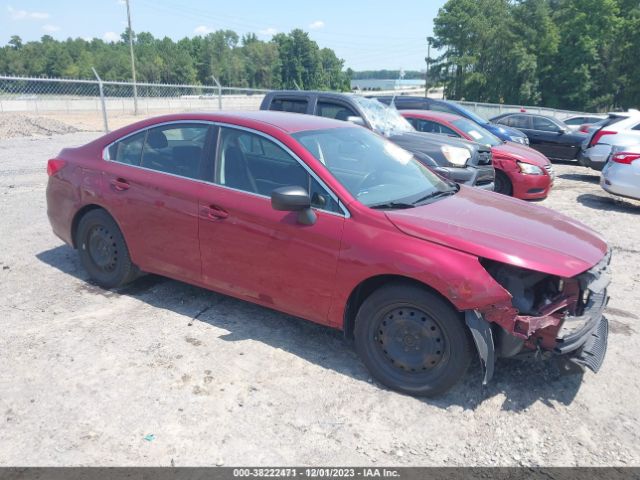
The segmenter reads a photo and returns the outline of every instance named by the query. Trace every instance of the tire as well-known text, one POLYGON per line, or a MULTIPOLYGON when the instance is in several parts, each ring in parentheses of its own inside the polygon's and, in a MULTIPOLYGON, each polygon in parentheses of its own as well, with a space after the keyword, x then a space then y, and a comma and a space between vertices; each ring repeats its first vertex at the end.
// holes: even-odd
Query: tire
POLYGON ((472 357, 470 336, 458 313, 440 297, 425 289, 408 282, 398 282, 383 287, 375 291, 364 301, 357 314, 354 334, 356 350, 373 377, 382 384, 394 390, 414 396, 434 396, 444 393, 452 387, 464 376, 472 357))
POLYGON ((76 240, 81 263, 93 281, 98 285, 107 289, 123 286, 135 279, 138 273, 138 269, 131 261, 128 249, 123 236, 118 226, 111 216, 105 210, 98 209, 87 212, 82 218, 79 223, 76 240))
POLYGON ((507 175, 500 171, 496 169, 495 176, 495 184, 494 191, 501 194, 509 196, 513 196, 513 187, 511 182, 507 175))

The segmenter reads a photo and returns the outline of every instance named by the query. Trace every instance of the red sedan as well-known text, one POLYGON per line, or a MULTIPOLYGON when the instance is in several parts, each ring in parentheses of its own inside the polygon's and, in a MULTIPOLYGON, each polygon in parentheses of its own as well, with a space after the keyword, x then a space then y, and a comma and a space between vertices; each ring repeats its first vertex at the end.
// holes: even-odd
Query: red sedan
POLYGON ((495 182, 495 191, 507 195, 526 200, 539 200, 547 197, 553 185, 553 170, 550 161, 542 154, 527 146, 512 142, 504 142, 473 121, 454 114, 428 110, 403 110, 400 112, 418 131, 444 134, 462 138, 491 146, 496 173, 495 182))
POLYGON ((554 356, 568 365, 599 369, 607 343, 607 323, 602 313, 606 300, 608 247, 600 237, 582 224, 546 209, 455 184, 434 174, 406 151, 362 127, 319 117, 265 111, 246 113, 179 114, 144 120, 106 135, 82 147, 65 149, 48 163, 47 211, 54 233, 78 251, 81 262, 95 282, 105 288, 121 287, 145 271, 167 276, 343 330, 375 378, 386 386, 415 395, 435 395, 448 389, 462 377, 476 350, 483 362, 486 382, 491 376, 495 358, 537 352, 537 358, 554 356))

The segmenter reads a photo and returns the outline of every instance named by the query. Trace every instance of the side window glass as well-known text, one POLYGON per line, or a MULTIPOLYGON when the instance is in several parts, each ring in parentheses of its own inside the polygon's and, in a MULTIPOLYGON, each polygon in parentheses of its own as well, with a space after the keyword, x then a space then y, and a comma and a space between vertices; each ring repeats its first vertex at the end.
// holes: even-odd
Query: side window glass
POLYGON ((360 117, 354 110, 349 107, 345 105, 328 102, 317 102, 317 115, 322 117, 345 121, 351 116, 360 117))
POLYGON ((533 129, 536 130, 550 132, 555 132, 559 131, 559 127, 554 123, 546 118, 538 117, 533 117, 533 129))
POLYGON ((529 124, 528 117, 520 115, 518 115, 514 116, 508 117, 509 121, 508 125, 515 128, 524 128, 526 129, 530 128, 529 124))
POLYGON ((235 189, 266 196, 269 196, 274 189, 286 186, 300 186, 308 191, 314 207, 334 212, 341 212, 337 203, 315 179, 285 150, 274 142, 260 135, 254 134, 246 131, 223 127, 220 136, 220 142, 218 150, 216 183, 235 189))
POLYGON ((441 124, 440 125, 439 123, 440 133, 454 137, 459 137, 459 135, 453 130, 448 127, 441 124))
POLYGON ((140 165, 143 146, 146 134, 146 130, 145 131, 135 134, 116 142, 109 147, 109 159, 121 163, 138 166, 140 165))
POLYGON ((434 131, 434 123, 430 121, 421 119, 416 120, 417 124, 417 125, 416 129, 421 132, 434 133, 439 133, 436 131, 434 131))
POLYGON ((303 113, 301 114, 307 113, 308 101, 304 99, 274 99, 271 103, 269 109, 275 111, 282 111, 294 113, 303 113))
POLYGON ((201 178, 201 164, 205 148, 209 126, 201 124, 182 124, 178 125, 170 125, 149 129, 143 149, 141 166, 158 171, 195 179, 201 178))

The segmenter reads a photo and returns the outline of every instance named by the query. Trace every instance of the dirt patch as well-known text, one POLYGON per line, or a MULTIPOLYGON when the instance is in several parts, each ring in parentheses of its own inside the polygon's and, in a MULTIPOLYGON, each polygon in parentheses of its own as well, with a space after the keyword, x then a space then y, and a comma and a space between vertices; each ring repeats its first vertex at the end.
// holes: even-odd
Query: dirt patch
POLYGON ((0 139, 20 137, 43 136, 50 136, 56 134, 74 133, 81 130, 76 127, 68 124, 54 118, 49 117, 25 114, 4 114, 0 116, 0 139))

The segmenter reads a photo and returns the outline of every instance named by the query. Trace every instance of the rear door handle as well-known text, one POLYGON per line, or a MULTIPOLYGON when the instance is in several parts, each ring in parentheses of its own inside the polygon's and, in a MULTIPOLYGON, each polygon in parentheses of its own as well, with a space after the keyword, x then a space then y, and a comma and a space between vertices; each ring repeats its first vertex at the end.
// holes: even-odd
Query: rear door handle
POLYGON ((207 217, 213 220, 224 219, 225 219, 229 216, 228 212, 218 207, 212 205, 208 207, 207 208, 207 217))
POLYGON ((130 187, 129 183, 124 179, 122 178, 117 178, 113 180, 112 179, 111 184, 116 191, 125 191, 129 189, 130 187))

